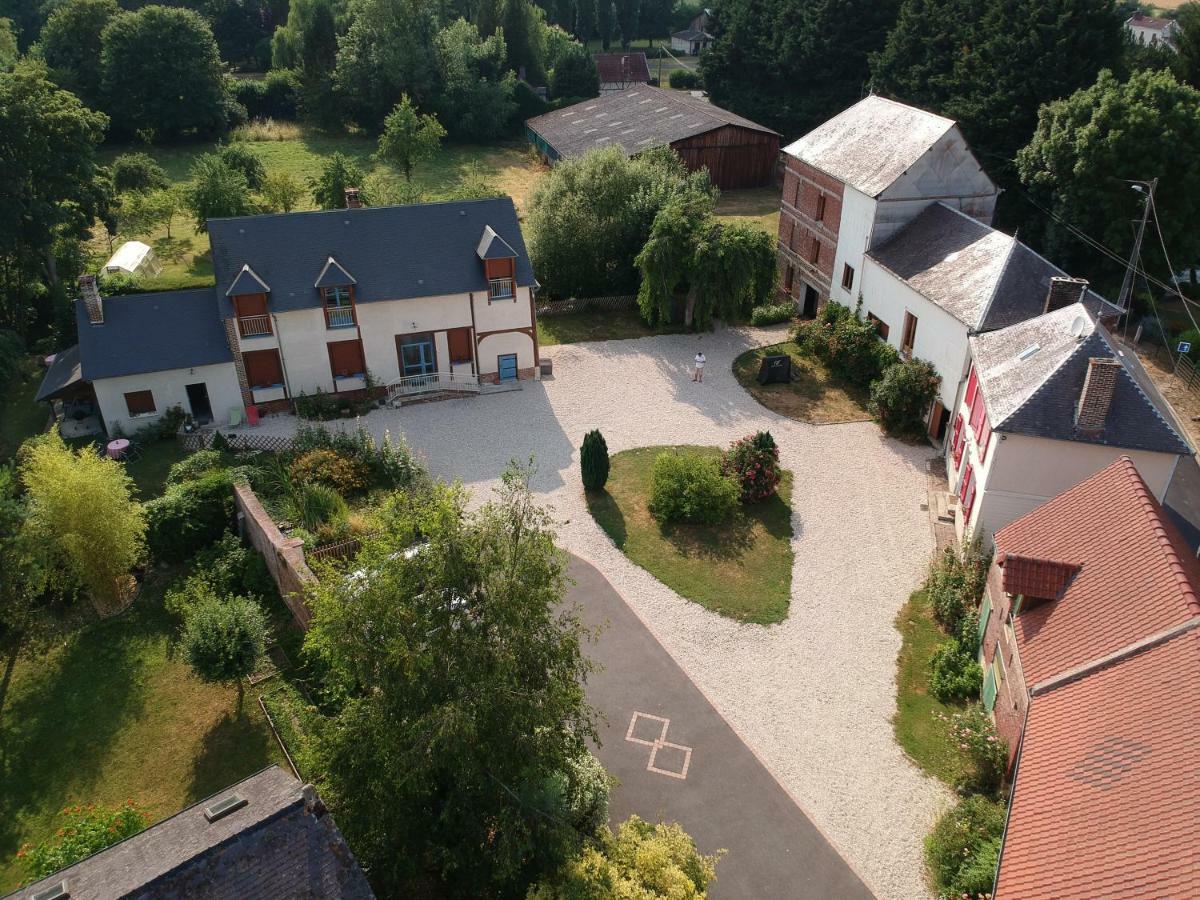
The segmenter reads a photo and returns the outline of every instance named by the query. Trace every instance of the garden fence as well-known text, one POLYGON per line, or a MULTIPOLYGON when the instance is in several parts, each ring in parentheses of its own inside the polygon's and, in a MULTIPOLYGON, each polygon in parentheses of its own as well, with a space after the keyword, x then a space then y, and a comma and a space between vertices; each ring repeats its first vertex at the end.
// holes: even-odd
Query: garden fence
MULTIPOLYGON (((276 453, 284 453, 290 451, 293 443, 292 438, 286 436, 248 432, 222 432, 223 436, 232 450, 239 451, 262 451, 276 453)), ((183 448, 189 452, 210 448, 218 430, 201 430, 188 433, 181 430, 177 436, 183 448)))
POLYGON ((362 549, 362 540, 373 536, 377 533, 364 534, 360 537, 354 537, 316 547, 305 552, 306 559, 314 561, 339 560, 355 556, 362 549))
POLYGON ((636 307, 636 295, 618 295, 613 296, 582 298, 570 298, 563 300, 547 301, 538 305, 536 310, 538 317, 550 317, 592 310, 621 310, 632 309, 636 307))

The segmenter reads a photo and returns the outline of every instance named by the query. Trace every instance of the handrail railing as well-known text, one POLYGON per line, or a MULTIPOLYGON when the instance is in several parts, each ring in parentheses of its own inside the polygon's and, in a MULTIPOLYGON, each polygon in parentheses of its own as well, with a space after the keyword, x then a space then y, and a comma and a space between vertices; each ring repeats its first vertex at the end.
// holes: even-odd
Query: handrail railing
POLYGON ((327 327, 332 328, 348 327, 355 324, 353 309, 349 306, 339 307, 334 307, 326 306, 325 311, 326 315, 327 327))
POLYGON ((505 277, 489 280, 489 296, 491 300, 506 299, 512 299, 515 294, 514 279, 505 277))
POLYGON ((239 334, 243 337, 263 336, 272 334, 272 330, 270 316, 266 314, 260 315, 238 316, 239 334))
POLYGON ((459 373, 429 373, 425 374, 404 376, 387 384, 388 397, 405 396, 438 391, 450 391, 479 392, 481 388, 478 376, 459 373))

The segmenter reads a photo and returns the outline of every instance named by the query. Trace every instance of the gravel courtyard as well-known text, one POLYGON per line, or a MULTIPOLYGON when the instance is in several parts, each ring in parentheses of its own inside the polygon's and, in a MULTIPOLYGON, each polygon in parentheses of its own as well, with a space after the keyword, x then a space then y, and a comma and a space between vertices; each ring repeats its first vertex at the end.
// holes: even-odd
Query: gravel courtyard
MULTIPOLYGON (((927 514, 925 464, 933 451, 887 440, 872 423, 812 427, 777 416, 759 405, 735 382, 730 366, 739 352, 783 339, 782 327, 549 347, 542 353, 554 361, 554 378, 507 393, 374 412, 363 421, 375 434, 403 432, 436 477, 457 478, 484 498, 509 460, 536 458, 535 489, 560 519, 562 544, 600 569, 690 676, 879 897, 900 900, 928 895, 921 874, 922 837, 951 798, 949 791, 911 765, 893 739, 894 667, 901 640, 892 620, 925 572, 934 543, 927 514), (769 428, 777 441, 783 465, 794 472, 793 515, 795 561, 789 619, 776 626, 739 625, 683 599, 624 557, 594 523, 583 502, 577 449, 586 430, 601 427, 611 452, 648 445, 682 443, 723 445, 754 430, 769 428), (704 384, 692 383, 689 364, 699 347, 708 358, 704 384)), ((291 432, 296 419, 272 416, 257 431, 291 432)))

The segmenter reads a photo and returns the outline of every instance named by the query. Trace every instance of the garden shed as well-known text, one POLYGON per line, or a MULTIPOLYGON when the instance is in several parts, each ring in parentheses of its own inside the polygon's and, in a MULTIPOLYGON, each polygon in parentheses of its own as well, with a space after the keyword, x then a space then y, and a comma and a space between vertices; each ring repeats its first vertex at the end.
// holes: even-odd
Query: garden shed
POLYGON ((102 274, 123 274, 142 277, 154 277, 162 273, 162 265, 151 246, 139 241, 128 241, 120 246, 105 265, 102 274))
POLYGON ((593 149, 616 145, 630 157, 657 146, 670 146, 691 171, 707 166, 714 184, 724 190, 767 186, 773 183, 780 151, 779 133, 683 92, 639 85, 628 90, 607 94, 526 121, 526 136, 548 163, 580 156, 593 149))

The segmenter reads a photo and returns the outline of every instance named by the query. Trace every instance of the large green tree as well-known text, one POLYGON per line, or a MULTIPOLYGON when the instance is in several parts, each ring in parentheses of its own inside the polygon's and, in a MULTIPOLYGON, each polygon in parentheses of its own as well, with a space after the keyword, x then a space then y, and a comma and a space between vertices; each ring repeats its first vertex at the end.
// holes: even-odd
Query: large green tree
POLYGON ((877 0, 866 4, 856 0, 720 0, 713 9, 711 28, 717 41, 701 56, 700 68, 713 102, 778 130, 787 138, 799 136, 861 98, 869 82, 869 54, 880 49, 894 20, 900 0, 877 0))
POLYGON ((550 76, 549 91, 552 99, 573 98, 589 98, 599 96, 599 75, 595 61, 581 44, 574 42, 558 56, 550 76))
POLYGON ((442 90, 436 106, 440 120, 456 138, 484 143, 495 139, 508 130, 516 110, 514 95, 516 84, 515 74, 506 69, 506 50, 504 38, 499 32, 485 39, 481 37, 476 26, 460 18, 442 30, 437 37, 438 59, 442 82, 442 90))
POLYGON ((249 215, 255 211, 246 177, 242 172, 232 167, 217 154, 205 154, 197 159, 190 172, 190 180, 183 190, 184 203, 193 216, 196 233, 207 233, 207 219, 249 215))
POLYGON ((538 278, 552 297, 595 296, 636 293, 640 278, 634 261, 649 236, 656 214, 675 196, 696 194, 711 195, 713 189, 706 172, 688 173, 677 156, 667 148, 659 148, 630 159, 617 147, 596 150, 580 158, 561 161, 541 180, 533 196, 529 214, 532 259, 538 278))
POLYGON ((1182 5, 1177 12, 1177 20, 1180 29, 1176 39, 1177 58, 1176 70, 1181 78, 1194 87, 1200 88, 1200 3, 1192 1, 1182 5))
POLYGON ((9 70, 14 66, 19 57, 19 48, 17 36, 12 21, 6 18, 0 18, 0 70, 9 70))
POLYGON ((529 0, 501 0, 500 13, 500 25, 502 29, 507 52, 509 66, 517 72, 524 71, 524 80, 533 85, 545 85, 544 57, 540 31, 544 27, 541 14, 529 0))
POLYGON ((346 13, 347 0, 290 0, 286 21, 279 26, 272 35, 272 67, 277 68, 299 69, 310 50, 308 46, 312 25, 321 10, 329 14, 329 21, 336 24, 335 33, 343 33, 348 24, 346 13))
MULTIPOLYGON (((1034 137, 1018 155, 1019 177, 1039 204, 1053 211, 1058 221, 1044 220, 1045 241, 1049 254, 1068 269, 1115 287, 1122 266, 1091 249, 1072 235, 1069 224, 1100 240, 1123 255, 1132 243, 1131 221, 1141 216, 1143 195, 1131 189, 1131 181, 1159 177, 1156 204, 1168 254, 1178 268, 1200 259, 1200 232, 1194 226, 1200 214, 1200 156, 1194 150, 1200 143, 1200 90, 1178 83, 1169 71, 1140 71, 1122 83, 1105 70, 1094 85, 1041 108, 1034 137)), ((1169 275, 1152 222, 1142 251, 1146 262, 1164 281, 1169 275)))
POLYGON ((310 599, 314 615, 305 646, 327 666, 331 689, 345 699, 316 740, 316 770, 326 774, 322 789, 357 856, 365 862, 380 896, 411 896, 407 880, 430 872, 440 875, 454 896, 514 896, 539 874, 556 868, 579 844, 562 778, 595 734, 594 713, 584 699, 583 681, 591 668, 580 647, 586 632, 573 609, 562 605, 566 587, 566 558, 556 547, 548 515, 536 506, 527 486, 528 472, 510 468, 497 498, 477 512, 468 512, 463 491, 442 485, 425 494, 398 496, 388 513, 385 536, 367 540, 357 564, 369 577, 323 580, 310 599))
POLYGON ((238 709, 241 710, 244 694, 243 680, 253 674, 265 653, 268 628, 265 615, 258 603, 248 598, 234 597, 204 599, 188 610, 180 639, 184 655, 198 677, 207 682, 236 684, 238 694, 238 709))
POLYGON ((44 297, 44 288, 57 282, 57 260, 53 251, 56 240, 66 236, 79 237, 90 227, 107 200, 95 160, 95 149, 103 138, 107 117, 84 107, 75 95, 57 88, 47 78, 43 66, 20 63, 13 72, 0 72, 0 136, 0 174, 5 202, 0 203, 0 322, 24 333, 37 315, 48 313, 34 304, 44 297))
POLYGON ((898 20, 882 52, 872 60, 874 89, 906 102, 927 108, 959 121, 973 147, 984 154, 982 161, 989 171, 1002 177, 1011 172, 1011 160, 1033 133, 1039 106, 1093 83, 1100 69, 1121 59, 1124 41, 1121 18, 1111 0, 903 0, 898 20))
POLYGON ((109 23, 102 34, 101 76, 105 110, 111 116, 113 133, 126 137, 137 136, 158 141, 175 140, 187 135, 207 136, 219 133, 226 128, 226 86, 218 49, 207 21, 192 10, 152 6, 118 16, 109 23))
POLYGON ((413 170, 420 164, 436 155, 446 132, 435 116, 420 113, 407 95, 402 95, 401 100, 385 120, 383 133, 379 139, 377 157, 384 162, 392 165, 402 172, 406 181, 411 181, 413 170))
POLYGON ((436 37, 439 30, 438 7, 435 0, 360 0, 354 20, 347 33, 340 40, 335 75, 335 83, 349 117, 363 128, 380 131, 386 118, 405 93, 421 108, 431 108, 440 92, 436 37))
MULTIPOLYGON (((320 209, 336 209, 345 207, 345 189, 350 188, 358 188, 361 193, 364 185, 364 172, 354 160, 339 152, 335 152, 326 161, 319 176, 312 177, 307 181, 315 203, 320 209)), ((360 199, 365 203, 369 202, 369 197, 360 193, 360 199)))

